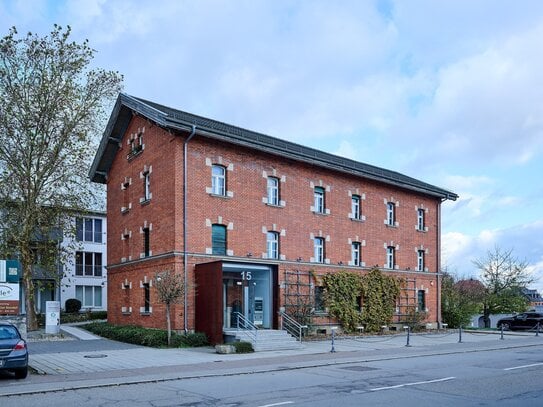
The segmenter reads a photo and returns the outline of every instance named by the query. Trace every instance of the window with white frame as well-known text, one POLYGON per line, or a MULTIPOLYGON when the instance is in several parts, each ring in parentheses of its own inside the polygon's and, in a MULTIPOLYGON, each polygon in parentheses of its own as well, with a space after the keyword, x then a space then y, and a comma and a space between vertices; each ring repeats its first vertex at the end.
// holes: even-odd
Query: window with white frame
POLYGON ((351 245, 351 265, 356 266, 360 266, 361 262, 361 243, 359 242, 352 242, 351 245))
POLYGON ((102 307, 102 286, 76 285, 76 298, 81 301, 82 307, 102 307))
POLYGON ((425 229, 425 210, 423 209, 418 209, 417 212, 417 230, 422 231, 426 230, 425 229))
POLYGON ((278 206, 279 204, 279 179, 274 177, 268 177, 267 180, 267 203, 270 205, 278 206))
POLYGON ((76 276, 89 276, 102 277, 102 253, 98 253, 77 251, 76 253, 75 266, 75 272, 76 276))
POLYGON ((279 233, 275 232, 267 232, 267 258, 272 259, 277 259, 279 256, 279 233))
POLYGON ((390 269, 394 269, 395 263, 395 247, 391 246, 388 246, 386 250, 386 268, 390 269))
POLYGON ((314 190, 314 211, 317 213, 325 213, 325 192, 324 188, 320 187, 315 187, 314 190))
POLYGON ((76 218, 76 237, 77 241, 91 242, 98 243, 102 243, 102 219, 90 218, 76 218))
POLYGON ((216 195, 225 196, 226 194, 226 170, 224 166, 218 165, 212 165, 212 194, 216 195))
POLYGON ((386 206, 387 207, 387 211, 386 224, 389 226, 394 226, 395 224, 395 203, 393 202, 388 202, 386 206))
POLYGON ((150 182, 150 173, 151 172, 147 171, 143 173, 143 181, 144 195, 143 197, 144 201, 148 201, 151 199, 150 182))
POLYGON ((352 219, 359 220, 361 220, 361 197, 358 195, 352 195, 351 199, 351 203, 352 209, 351 208, 352 214, 352 219))
POLYGON ((425 251, 423 250, 418 250, 417 253, 417 271, 424 271, 425 265, 425 251))
POLYGON ((318 263, 324 263, 324 238, 320 237, 315 237, 314 240, 314 261, 318 263))

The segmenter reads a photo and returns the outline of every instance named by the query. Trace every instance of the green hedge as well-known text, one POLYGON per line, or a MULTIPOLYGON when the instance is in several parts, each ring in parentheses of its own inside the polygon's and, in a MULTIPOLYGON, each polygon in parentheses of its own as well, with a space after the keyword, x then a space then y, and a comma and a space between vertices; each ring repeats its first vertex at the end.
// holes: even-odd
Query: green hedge
MULTIPOLYGON (((92 311, 94 312, 89 312, 71 313, 61 312, 60 320, 61 324, 81 322, 97 320, 107 320, 107 311, 92 311)), ((45 314, 38 314, 38 322, 39 326, 44 327, 45 325, 45 314)))
POLYGON ((253 345, 249 342, 245 342, 241 341, 239 342, 233 342, 232 344, 235 348, 236 349, 236 353, 250 353, 254 352, 253 345))
MULTIPOLYGON (((99 336, 122 342, 152 347, 167 347, 167 331, 165 330, 146 328, 130 325, 114 325, 104 322, 95 322, 83 325, 81 327, 99 336)), ((178 334, 172 331, 171 342, 171 347, 196 347, 205 346, 209 345, 206 335, 201 333, 178 334)))

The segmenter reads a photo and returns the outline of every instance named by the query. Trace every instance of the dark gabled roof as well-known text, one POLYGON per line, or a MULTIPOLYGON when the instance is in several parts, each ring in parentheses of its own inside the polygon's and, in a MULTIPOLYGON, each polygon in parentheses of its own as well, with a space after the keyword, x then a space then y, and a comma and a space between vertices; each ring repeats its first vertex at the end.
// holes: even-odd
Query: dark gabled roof
POLYGON ((134 113, 141 115, 167 129, 189 131, 195 126, 196 134, 216 139, 299 161, 385 183, 409 190, 445 199, 456 200, 458 195, 449 191, 418 180, 400 173, 341 157, 315 149, 248 130, 221 122, 174 109, 139 98, 124 94, 120 94, 111 115, 92 165, 89 175, 93 182, 104 183, 123 136, 134 113))

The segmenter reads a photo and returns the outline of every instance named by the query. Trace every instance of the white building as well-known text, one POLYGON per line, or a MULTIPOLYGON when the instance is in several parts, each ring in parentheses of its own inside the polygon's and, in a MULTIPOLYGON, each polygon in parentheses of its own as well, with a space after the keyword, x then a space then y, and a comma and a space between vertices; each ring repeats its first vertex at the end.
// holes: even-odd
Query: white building
POLYGON ((68 258, 64 265, 63 272, 63 277, 60 284, 60 300, 62 309, 65 309, 65 301, 72 298, 80 299, 82 306, 82 310, 107 310, 107 275, 105 266, 107 258, 107 222, 105 213, 94 212, 75 219, 75 243, 70 237, 64 236, 63 245, 68 254, 68 258))

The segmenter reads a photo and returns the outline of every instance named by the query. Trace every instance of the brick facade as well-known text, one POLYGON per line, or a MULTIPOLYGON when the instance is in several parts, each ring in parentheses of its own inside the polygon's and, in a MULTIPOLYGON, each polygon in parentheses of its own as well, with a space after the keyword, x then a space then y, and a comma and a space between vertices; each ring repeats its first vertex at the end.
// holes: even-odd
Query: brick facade
MULTIPOLYGON (((248 146, 242 146, 213 138, 204 132, 197 133, 187 145, 187 254, 188 268, 187 317, 183 317, 184 304, 177 305, 172 312, 173 328, 179 330, 194 330, 195 296, 199 292, 194 283, 194 265, 223 259, 256 264, 270 264, 277 269, 280 288, 285 282, 285 272, 311 272, 316 276, 345 269, 362 273, 374 266, 412 282, 411 301, 416 301, 416 290, 424 290, 428 323, 435 325, 440 321, 439 296, 440 206, 442 197, 310 163, 296 160, 248 146), (227 232, 227 256, 212 255, 212 239, 211 228, 213 224, 225 225, 227 232), (220 165, 225 169, 226 189, 224 196, 212 195, 212 165, 220 165), (266 259, 266 234, 269 230, 279 234, 279 259, 266 259), (267 205, 267 180, 270 176, 279 179, 279 205, 267 205), (314 213, 314 187, 323 187, 325 209, 324 214, 314 213), (324 264, 314 263, 314 237, 322 237, 324 241, 324 264), (351 266, 351 242, 360 242, 362 266, 351 266), (361 198, 361 220, 352 220, 351 199, 354 194, 361 198), (388 246, 395 250, 395 267, 391 270, 386 268, 388 246), (387 203, 394 203, 395 218, 392 226, 387 225, 387 203), (424 270, 417 271, 417 251, 424 252, 424 270), (424 229, 417 230, 418 209, 424 212, 424 229)), ((165 327, 164 306, 157 301, 151 282, 156 271, 173 270, 183 275, 183 148, 190 131, 173 131, 158 125, 142 114, 134 114, 128 121, 107 174, 108 262, 108 319, 115 324, 137 324, 150 327, 165 327), (144 313, 144 281, 150 282, 152 312, 144 313), (143 147, 132 150, 131 143, 142 143, 143 147), (149 249, 145 254, 145 238, 147 232, 149 249)), ((283 296, 279 294, 279 304, 275 304, 276 311, 285 305, 283 296)))

